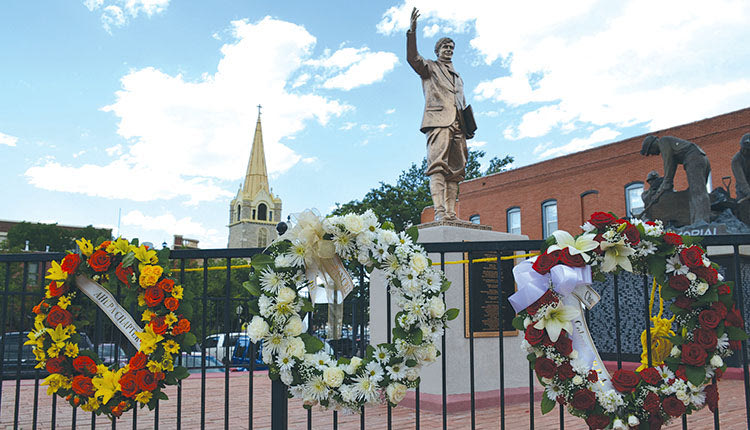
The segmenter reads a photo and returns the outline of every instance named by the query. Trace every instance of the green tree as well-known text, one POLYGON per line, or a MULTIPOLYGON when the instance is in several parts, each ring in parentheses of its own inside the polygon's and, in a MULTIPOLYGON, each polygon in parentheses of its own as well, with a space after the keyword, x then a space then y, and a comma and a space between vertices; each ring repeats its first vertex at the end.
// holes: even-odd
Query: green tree
POLYGON ((514 160, 513 156, 506 156, 501 159, 495 155, 490 161, 489 166, 484 175, 489 175, 507 170, 514 160))
POLYGON ((75 249, 75 239, 85 237, 93 241, 109 239, 111 236, 111 230, 107 229, 98 229, 90 225, 83 228, 67 228, 61 227, 56 224, 33 223, 27 222, 20 222, 9 229, 7 239, 4 243, 4 247, 11 252, 16 252, 24 250, 28 239, 30 251, 45 251, 49 245, 49 251, 54 252, 61 252, 75 249))

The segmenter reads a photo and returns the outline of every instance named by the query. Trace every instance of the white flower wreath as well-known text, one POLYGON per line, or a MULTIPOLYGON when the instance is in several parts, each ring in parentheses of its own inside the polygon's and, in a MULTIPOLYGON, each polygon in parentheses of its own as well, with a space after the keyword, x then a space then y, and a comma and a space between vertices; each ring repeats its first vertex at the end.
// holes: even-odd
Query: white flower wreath
POLYGON ((367 403, 386 403, 395 406, 404 398, 408 389, 418 386, 421 366, 436 360, 440 353, 436 347, 448 320, 458 317, 458 309, 447 309, 441 295, 450 285, 441 271, 434 268, 422 247, 416 244, 417 230, 413 227, 405 232, 397 233, 388 225, 381 226, 373 212, 323 218, 309 210, 297 215, 294 227, 277 239, 269 248, 270 254, 258 254, 252 260, 253 272, 245 287, 255 298, 249 303, 254 316, 249 326, 249 334, 253 343, 262 340, 262 359, 269 367, 269 376, 288 385, 293 396, 302 399, 306 409, 320 403, 321 407, 356 412, 367 403), (302 315, 313 310, 313 303, 303 295, 316 287, 316 279, 319 275, 337 277, 319 268, 339 259, 346 261, 357 261, 370 272, 374 269, 383 269, 393 299, 401 311, 396 314, 392 342, 367 347, 365 358, 336 358, 323 351, 323 342, 311 335, 303 332, 302 315))

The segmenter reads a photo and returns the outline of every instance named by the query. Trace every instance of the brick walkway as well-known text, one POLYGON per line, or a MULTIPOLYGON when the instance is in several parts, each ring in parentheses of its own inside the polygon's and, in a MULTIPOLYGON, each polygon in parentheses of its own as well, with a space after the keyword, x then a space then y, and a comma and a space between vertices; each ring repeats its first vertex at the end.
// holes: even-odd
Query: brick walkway
MULTIPOLYGON (((746 428, 743 385, 742 380, 725 380, 720 382, 720 409, 722 413, 721 428, 725 430, 740 430, 746 428)), ((229 392, 229 429, 249 429, 249 373, 234 373, 230 375, 229 392)), ((205 429, 225 429, 224 412, 224 374, 207 374, 206 385, 207 400, 205 418, 205 429)), ((192 375, 183 383, 182 398, 182 429, 201 429, 201 375, 192 375)), ((270 429, 270 382, 264 372, 256 372, 253 378, 253 429, 270 429)), ((18 429, 32 429, 34 400, 34 380, 27 380, 20 383, 19 418, 18 429)), ((0 421, 0 429, 12 429, 15 404, 16 381, 3 381, 0 421)), ((177 405, 176 387, 169 387, 167 393, 171 400, 162 403, 159 412, 159 429, 176 429, 177 405)), ((529 408, 527 403, 506 406, 506 428, 512 430, 529 428, 529 408)), ((52 401, 41 386, 38 401, 38 429, 51 429, 51 419, 52 401)), ((401 407, 392 410, 392 429, 411 429, 416 427, 415 410, 401 407)), ((499 429, 499 411, 496 407, 476 411, 476 429, 499 429)), ((387 413, 384 407, 367 407, 365 417, 366 429, 387 429, 387 413)), ((307 413, 296 400, 289 400, 290 429, 307 429, 307 413)), ((698 430, 713 428, 713 415, 705 409, 688 418, 688 428, 698 430)), ((535 429, 559 429, 559 412, 555 411, 542 417, 537 402, 535 421, 535 429)), ((442 428, 442 414, 422 411, 420 415, 420 428, 432 430, 442 428)), ((72 429, 72 408, 58 402, 57 411, 57 429, 72 429)), ((471 427, 470 412, 449 414, 448 429, 467 429, 471 427)), ((333 413, 314 410, 312 429, 332 428, 333 413)), ((137 427, 142 430, 155 428, 154 422, 155 414, 144 409, 137 412, 137 427)), ((360 429, 360 416, 338 414, 338 429, 360 429)), ((565 429, 586 430, 587 426, 581 420, 565 413, 565 429)), ((92 416, 78 410, 76 428, 89 428, 92 416)), ((130 411, 118 421, 117 428, 128 429, 132 427, 133 415, 130 411)), ((110 420, 99 416, 96 420, 96 428, 112 428, 110 420)), ((681 429, 681 423, 677 422, 664 429, 681 429)))

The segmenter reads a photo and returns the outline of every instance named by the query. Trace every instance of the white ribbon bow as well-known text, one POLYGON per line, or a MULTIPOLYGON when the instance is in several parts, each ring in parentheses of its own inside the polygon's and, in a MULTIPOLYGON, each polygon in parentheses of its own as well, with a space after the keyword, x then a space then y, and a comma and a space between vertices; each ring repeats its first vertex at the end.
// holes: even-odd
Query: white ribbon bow
POLYGON ((587 285, 592 283, 591 266, 577 267, 571 267, 560 264, 553 266, 548 274, 544 275, 540 274, 532 267, 537 257, 525 260, 514 267, 513 272, 518 288, 517 292, 509 297, 509 301, 514 309, 518 313, 534 303, 551 287, 559 294, 564 297, 568 295, 579 285, 587 285))

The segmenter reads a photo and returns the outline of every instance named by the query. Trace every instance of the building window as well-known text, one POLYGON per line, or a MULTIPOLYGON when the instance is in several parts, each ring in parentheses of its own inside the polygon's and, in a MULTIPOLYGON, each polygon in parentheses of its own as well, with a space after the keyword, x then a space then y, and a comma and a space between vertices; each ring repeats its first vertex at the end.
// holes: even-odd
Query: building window
POLYGON ((516 207, 507 210, 506 218, 507 226, 507 232, 513 234, 521 234, 521 215, 520 208, 516 207))
POLYGON ((557 205, 556 200, 549 200, 542 203, 543 238, 546 238, 552 234, 558 228, 557 205))
POLYGON ((480 215, 478 214, 474 214, 469 217, 469 221, 472 223, 476 224, 480 224, 480 215))
POLYGON ((265 248, 268 242, 268 234, 266 229, 264 228, 260 228, 258 232, 258 244, 257 246, 261 248, 265 248))
POLYGON ((256 219, 256 209, 252 209, 252 218, 253 220, 256 219))
POLYGON ((238 204, 236 213, 237 215, 237 221, 240 221, 241 217, 241 205, 239 205, 238 204))
POLYGON ((268 214, 268 219, 269 221, 273 221, 273 211, 269 211, 268 214))
POLYGON ((264 222, 267 218, 267 206, 262 203, 258 205, 258 219, 260 220, 264 220, 264 222))
POLYGON ((626 202, 626 213, 627 217, 634 217, 640 215, 644 209, 644 204, 641 197, 644 189, 643 182, 636 182, 627 185, 625 188, 626 202))

